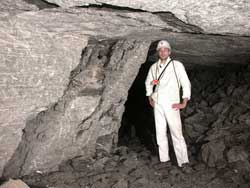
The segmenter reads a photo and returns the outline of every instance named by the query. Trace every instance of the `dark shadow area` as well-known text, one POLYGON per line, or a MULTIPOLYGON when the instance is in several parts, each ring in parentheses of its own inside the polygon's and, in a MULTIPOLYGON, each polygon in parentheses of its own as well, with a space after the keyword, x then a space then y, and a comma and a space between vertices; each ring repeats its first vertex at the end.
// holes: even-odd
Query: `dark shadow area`
POLYGON ((30 4, 36 5, 39 9, 54 8, 60 7, 58 5, 51 3, 48 2, 44 0, 23 0, 26 2, 30 4))
POLYGON ((127 100, 125 104, 125 110, 122 119, 121 126, 119 132, 119 138, 118 145, 127 145, 132 138, 138 137, 141 142, 153 153, 156 154, 157 150, 157 147, 155 135, 155 130, 153 110, 148 101, 148 97, 146 95, 145 84, 145 80, 150 67, 157 59, 155 48, 156 48, 157 42, 151 44, 147 55, 147 59, 145 63, 141 65, 140 69, 131 87, 128 92, 128 96, 127 100))
POLYGON ((99 4, 101 5, 96 4, 92 4, 79 6, 75 6, 78 8, 95 8, 104 10, 108 11, 112 11, 112 12, 116 11, 118 12, 122 11, 127 12, 148 12, 140 9, 137 9, 129 7, 125 7, 112 5, 104 3, 99 4))
POLYGON ((6 180, 6 179, 2 177, 0 177, 0 187, 6 180))

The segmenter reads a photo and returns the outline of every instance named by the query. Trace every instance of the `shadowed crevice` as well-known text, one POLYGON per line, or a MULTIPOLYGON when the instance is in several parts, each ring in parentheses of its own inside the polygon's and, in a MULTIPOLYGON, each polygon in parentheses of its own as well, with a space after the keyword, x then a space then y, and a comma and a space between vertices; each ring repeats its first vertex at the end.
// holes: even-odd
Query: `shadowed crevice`
POLYGON ((54 8, 60 7, 56 4, 47 2, 48 1, 42 0, 22 0, 30 4, 36 5, 39 9, 54 8))
POLYGON ((173 13, 169 12, 156 12, 152 14, 154 14, 158 16, 165 22, 169 25, 179 29, 182 30, 183 33, 192 33, 199 34, 204 33, 203 29, 199 27, 194 25, 188 24, 177 18, 173 13))

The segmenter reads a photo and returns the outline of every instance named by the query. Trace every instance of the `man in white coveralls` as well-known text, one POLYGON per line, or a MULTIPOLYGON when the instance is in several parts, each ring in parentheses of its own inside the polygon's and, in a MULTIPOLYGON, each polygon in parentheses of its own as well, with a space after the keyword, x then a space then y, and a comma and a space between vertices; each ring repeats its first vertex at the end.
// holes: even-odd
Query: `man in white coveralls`
POLYGON ((150 68, 145 82, 146 90, 146 94, 148 97, 150 104, 154 109, 155 124, 156 130, 156 136, 159 153, 159 158, 161 162, 167 162, 170 160, 169 155, 169 151, 167 133, 167 123, 169 128, 173 143, 174 149, 179 167, 183 167, 183 169, 187 167, 189 162, 186 143, 183 136, 182 131, 182 125, 180 115, 180 109, 184 109, 186 107, 187 103, 191 96, 191 85, 183 64, 177 60, 173 60, 170 58, 171 50, 170 44, 165 40, 161 40, 157 46, 157 50, 159 54, 159 60, 153 64, 150 68), (180 86, 183 92, 181 103, 180 101, 180 86), (155 88, 153 92, 153 87, 155 88))

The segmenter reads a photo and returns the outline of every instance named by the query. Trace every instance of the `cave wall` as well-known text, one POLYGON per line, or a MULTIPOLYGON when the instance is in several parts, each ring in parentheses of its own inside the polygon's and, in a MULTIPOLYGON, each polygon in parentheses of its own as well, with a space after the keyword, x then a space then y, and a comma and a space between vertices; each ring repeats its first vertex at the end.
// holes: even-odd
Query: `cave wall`
POLYGON ((121 7, 127 8, 146 11, 151 12, 171 12, 179 19, 183 22, 200 27, 206 33, 246 35, 249 36, 250 32, 249 33, 250 26, 249 21, 250 14, 249 10, 250 6, 250 2, 245 0, 234 1, 230 0, 209 0, 211 1, 203 0, 198 1, 194 0, 177 0, 173 1, 167 0, 162 1, 154 0, 137 0, 133 1, 125 0, 102 0, 98 1, 92 0, 45 0, 55 4, 65 8, 67 7, 99 5, 99 6, 106 5, 110 5, 114 7, 112 8, 118 7, 123 8, 121 7))
POLYGON ((148 42, 138 42, 133 40, 131 41, 100 42, 100 44, 89 45, 83 52, 81 62, 71 73, 67 88, 57 102, 53 104, 50 108, 41 112, 36 116, 26 122, 26 126, 23 132, 22 140, 13 156, 6 166, 3 175, 6 177, 22 176, 37 171, 45 172, 58 170, 58 165, 65 160, 79 156, 88 157, 98 151, 110 152, 113 143, 116 143, 121 116, 123 112, 123 105, 127 96, 127 91, 133 80, 141 63, 145 61, 146 56, 138 55, 143 54, 148 50, 148 42))
MULTIPOLYGON (((22 139, 25 126, 31 127, 35 124, 34 119, 39 119, 41 115, 52 107, 57 103, 67 90, 67 87, 70 81, 70 74, 80 62, 83 49, 88 45, 90 38, 99 38, 96 43, 104 38, 117 37, 128 33, 134 30, 134 27, 140 27, 147 30, 147 22, 140 23, 135 19, 130 19, 127 13, 123 17, 116 13, 102 11, 97 13, 92 10, 77 10, 75 9, 66 11, 61 9, 47 9, 39 11, 37 7, 23 1, 7 1, 0 5, 1 13, 0 17, 1 27, 0 31, 1 35, 1 52, 0 61, 1 73, 0 77, 1 83, 0 97, 1 101, 0 106, 1 111, 0 120, 0 131, 1 135, 0 140, 0 174, 2 174, 4 167, 11 158, 15 156, 16 150, 22 139), (109 24, 108 20, 110 17, 117 18, 117 25, 109 24), (117 28, 124 26, 128 23, 134 23, 127 27, 127 30, 117 28)), ((78 105, 85 100, 91 101, 92 97, 83 97, 71 104, 72 109, 66 111, 66 116, 62 115, 50 115, 56 118, 63 116, 66 122, 75 121, 75 123, 79 122, 80 114, 74 115, 73 110, 75 108, 79 110, 85 110, 85 108, 78 105)), ((63 138, 68 130, 61 124, 62 120, 55 120, 61 131, 57 136, 63 138)), ((151 18, 150 22, 158 23, 157 17, 151 18)), ((47 120, 40 125, 52 126, 53 123, 48 124, 47 120)), ((38 139, 44 140, 46 138, 41 133, 38 139)), ((42 127, 38 132, 46 131, 46 127, 42 127)), ((87 104, 95 106, 98 101, 87 104)), ((31 163, 36 167, 36 159, 31 163)), ((90 108, 86 116, 93 111, 90 108)), ((49 157, 53 161, 57 161, 53 157, 49 157)), ((135 17, 144 18, 138 14, 135 17)), ((152 29, 155 26, 149 26, 148 29, 152 29)), ((167 25, 163 21, 159 24, 167 25)), ((45 149, 40 150, 46 150, 47 145, 44 145, 45 149)), ((146 14, 146 19, 150 16, 146 14)), ((25 132, 30 132, 26 128, 25 132)), ((46 163, 50 163, 49 159, 46 163)), ((143 59, 143 56, 138 57, 143 59)), ((47 134, 53 134, 53 132, 47 134)))
POLYGON ((23 134, 22 129, 24 129, 27 121, 34 118, 39 112, 47 110, 51 104, 55 103, 63 94, 68 82, 70 72, 79 64, 82 50, 87 44, 87 38, 75 33, 68 34, 62 32, 59 36, 55 33, 46 32, 46 29, 42 29, 28 30, 23 22, 19 22, 14 18, 5 19, 4 15, 1 19, 1 37, 0 74, 0 111, 1 109, 0 118, 0 174, 2 174, 3 167, 13 154, 19 143, 23 134))

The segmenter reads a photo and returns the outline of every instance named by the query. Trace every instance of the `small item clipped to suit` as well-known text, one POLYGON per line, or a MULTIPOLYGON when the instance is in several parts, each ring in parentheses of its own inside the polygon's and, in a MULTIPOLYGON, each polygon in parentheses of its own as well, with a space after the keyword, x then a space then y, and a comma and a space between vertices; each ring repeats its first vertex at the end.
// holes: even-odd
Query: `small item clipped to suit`
POLYGON ((159 83, 159 80, 155 79, 152 81, 153 87, 153 92, 155 92, 156 87, 159 83))
POLYGON ((155 79, 152 81, 153 86, 154 85, 158 85, 159 84, 159 80, 155 79))
POLYGON ((155 101, 156 101, 158 97, 157 96, 157 92, 154 90, 156 90, 156 86, 159 85, 161 77, 162 77, 164 72, 168 66, 173 60, 171 59, 165 67, 159 76, 158 79, 154 79, 152 82, 153 87, 152 90, 153 88, 153 93, 151 94, 151 98, 155 101))

